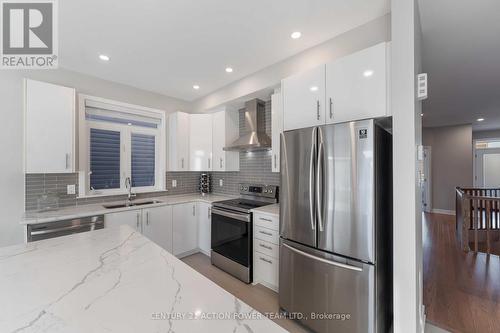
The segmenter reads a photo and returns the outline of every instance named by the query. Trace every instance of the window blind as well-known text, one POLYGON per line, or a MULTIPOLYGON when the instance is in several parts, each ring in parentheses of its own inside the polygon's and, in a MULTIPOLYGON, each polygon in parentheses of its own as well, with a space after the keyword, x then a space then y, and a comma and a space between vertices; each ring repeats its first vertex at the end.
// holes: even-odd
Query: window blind
POLYGON ((134 187, 155 186, 155 136, 151 135, 139 134, 132 133, 131 138, 131 160, 132 186, 134 187))
POLYGON ((91 128, 90 131, 90 188, 95 190, 108 189, 115 189, 120 188, 120 132, 117 131, 105 130, 91 128))

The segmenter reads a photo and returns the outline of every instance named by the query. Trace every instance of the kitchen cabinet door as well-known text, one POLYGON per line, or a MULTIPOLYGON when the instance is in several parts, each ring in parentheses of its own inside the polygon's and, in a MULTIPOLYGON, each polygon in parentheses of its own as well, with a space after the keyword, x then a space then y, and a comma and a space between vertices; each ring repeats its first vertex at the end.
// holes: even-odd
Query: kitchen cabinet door
POLYGON ((237 110, 226 109, 213 114, 212 133, 213 137, 212 148, 212 156, 213 160, 212 171, 239 171, 239 152, 235 151, 224 151, 224 147, 230 144, 238 138, 239 134, 239 115, 237 110))
POLYGON ((105 227, 111 227, 121 225, 128 225, 134 229, 142 233, 142 214, 141 210, 128 210, 128 211, 109 213, 105 215, 105 227))
POLYGON ((198 248, 205 254, 209 256, 211 248, 211 204, 205 203, 197 203, 198 227, 198 248))
POLYGON ((305 128, 325 124, 325 66, 323 65, 302 73, 297 74, 282 80, 283 106, 284 130, 291 130, 301 128, 305 128))
POLYGON ((196 203, 186 203, 182 204, 174 205, 172 209, 173 223, 173 255, 180 256, 191 254, 198 248, 198 226, 196 212, 196 203))
POLYGON ((212 170, 212 114, 190 114, 189 139, 189 150, 190 154, 189 163, 189 171, 208 171, 212 170))
POLYGON ((153 208, 143 209, 142 215, 143 219, 143 234, 158 245, 171 253, 173 252, 173 235, 172 212, 172 206, 162 206, 153 208))
POLYGON ((169 115, 168 120, 168 127, 167 131, 168 139, 168 171, 189 171, 189 133, 190 119, 189 114, 181 112, 176 112, 169 115))
POLYGON ((272 172, 280 172, 280 138, 283 131, 283 120, 282 97, 282 93, 276 93, 271 96, 272 124, 272 172))
POLYGON ((387 71, 388 52, 387 43, 382 43, 377 45, 344 57, 326 65, 326 96, 327 112, 326 123, 337 123, 365 119, 387 116, 389 115, 388 100, 388 81, 389 77, 387 71))
POLYGON ((75 148, 75 89, 27 79, 25 85, 25 173, 70 173, 75 171, 75 148))

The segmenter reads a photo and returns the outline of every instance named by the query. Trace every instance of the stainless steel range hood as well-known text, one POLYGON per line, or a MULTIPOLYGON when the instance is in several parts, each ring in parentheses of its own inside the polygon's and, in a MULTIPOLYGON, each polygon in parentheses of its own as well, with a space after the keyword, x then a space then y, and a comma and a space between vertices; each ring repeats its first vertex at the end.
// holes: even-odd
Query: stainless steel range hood
POLYGON ((254 99, 245 103, 245 109, 244 113, 245 125, 246 130, 244 134, 240 133, 240 137, 230 145, 223 148, 226 151, 247 151, 266 150, 271 148, 271 138, 266 133, 262 121, 259 122, 259 117, 264 120, 265 116, 265 104, 262 100, 254 99))

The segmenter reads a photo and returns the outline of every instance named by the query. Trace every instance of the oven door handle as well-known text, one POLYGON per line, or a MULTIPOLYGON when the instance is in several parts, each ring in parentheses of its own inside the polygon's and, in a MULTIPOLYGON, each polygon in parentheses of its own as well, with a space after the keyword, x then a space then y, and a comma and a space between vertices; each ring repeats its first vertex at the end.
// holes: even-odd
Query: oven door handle
POLYGON ((230 218, 249 223, 251 220, 251 216, 250 214, 242 213, 235 213, 213 207, 212 210, 212 219, 214 214, 224 216, 230 218))

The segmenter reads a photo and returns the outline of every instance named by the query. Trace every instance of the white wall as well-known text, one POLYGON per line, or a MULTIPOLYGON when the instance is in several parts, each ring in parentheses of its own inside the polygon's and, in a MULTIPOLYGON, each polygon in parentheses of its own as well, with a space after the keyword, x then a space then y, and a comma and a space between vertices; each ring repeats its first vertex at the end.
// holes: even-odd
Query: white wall
POLYGON ((262 90, 280 84, 281 80, 291 75, 332 61, 338 58, 391 39, 390 27, 391 19, 389 14, 349 31, 327 41, 259 71, 222 88, 200 99, 196 100, 193 104, 193 111, 198 112, 202 112, 222 104, 262 90))
POLYGON ((392 76, 393 143, 394 173, 394 263, 394 332, 423 332, 424 326, 424 315, 422 311, 422 243, 421 207, 419 203, 420 191, 417 180, 418 170, 417 150, 421 142, 421 103, 416 101, 415 94, 415 87, 416 75, 421 69, 421 35, 418 8, 415 0, 399 0, 391 2, 392 16, 392 76))
POLYGON ((23 230, 19 223, 24 211, 24 185, 23 162, 23 77, 64 85, 76 88, 78 93, 83 93, 159 109, 171 112, 178 110, 189 110, 189 104, 180 100, 122 85, 62 69, 56 70, 19 71, 11 70, 3 70, 0 74, 0 111, 3 127, 0 133, 0 205, 1 209, 0 216, 0 247, 21 242, 23 241, 23 230))

